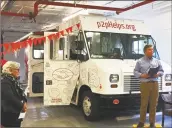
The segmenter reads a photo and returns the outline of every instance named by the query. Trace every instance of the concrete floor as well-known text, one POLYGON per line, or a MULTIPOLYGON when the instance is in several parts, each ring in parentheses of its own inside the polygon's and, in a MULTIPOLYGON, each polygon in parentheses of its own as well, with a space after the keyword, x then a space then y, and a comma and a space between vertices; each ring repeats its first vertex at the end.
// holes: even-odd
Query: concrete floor
MULTIPOLYGON (((119 113, 113 112, 115 113, 110 112, 107 112, 102 119, 102 120, 95 122, 90 122, 86 121, 82 115, 81 111, 77 107, 73 106, 60 107, 56 106, 50 107, 44 107, 42 102, 42 98, 29 98, 28 101, 28 110, 25 118, 23 122, 22 123, 22 127, 99 127, 111 127, 120 128, 129 127, 131 128, 133 123, 134 124, 137 123, 139 119, 139 115, 131 115, 131 112, 127 112, 119 113)), ((172 127, 172 118, 170 117, 166 117, 165 124, 165 128, 167 128, 172 127)), ((157 113, 157 123, 161 123, 161 112, 157 113)), ((147 117, 147 123, 148 121, 148 115, 147 117)))

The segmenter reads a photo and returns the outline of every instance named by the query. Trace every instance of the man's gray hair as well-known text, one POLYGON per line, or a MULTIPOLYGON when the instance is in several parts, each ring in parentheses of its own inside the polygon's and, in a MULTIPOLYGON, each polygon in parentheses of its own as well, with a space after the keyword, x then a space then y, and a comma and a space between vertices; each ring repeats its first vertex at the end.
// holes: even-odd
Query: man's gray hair
POLYGON ((19 69, 20 67, 20 63, 13 61, 8 61, 3 65, 3 69, 2 72, 5 73, 11 74, 12 72, 11 73, 10 69, 19 69))

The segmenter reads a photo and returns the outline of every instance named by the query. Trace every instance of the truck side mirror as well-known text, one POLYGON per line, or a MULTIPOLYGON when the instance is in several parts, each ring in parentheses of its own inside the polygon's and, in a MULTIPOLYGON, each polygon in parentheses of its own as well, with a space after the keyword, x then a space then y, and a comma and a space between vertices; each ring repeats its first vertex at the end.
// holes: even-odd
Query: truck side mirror
POLYGON ((83 50, 84 48, 84 42, 82 41, 75 41, 75 42, 77 46, 76 50, 83 50))

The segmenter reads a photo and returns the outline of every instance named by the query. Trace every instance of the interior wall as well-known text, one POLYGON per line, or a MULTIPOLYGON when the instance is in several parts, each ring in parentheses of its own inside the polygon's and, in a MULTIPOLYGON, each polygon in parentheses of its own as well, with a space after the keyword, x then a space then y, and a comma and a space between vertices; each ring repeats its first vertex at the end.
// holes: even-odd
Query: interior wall
MULTIPOLYGON (((15 61, 19 63, 20 63, 20 80, 22 83, 24 79, 25 81, 25 70, 24 55, 24 49, 21 49, 18 54, 18 56, 15 56, 15 54, 11 52, 7 54, 4 55, 4 59, 8 61, 15 61)), ((6 43, 12 42, 16 41, 27 34, 29 33, 27 32, 18 31, 14 30, 15 31, 4 30, 3 38, 3 42, 6 43)))
POLYGON ((116 15, 117 18, 130 19, 143 20, 147 26, 150 32, 150 33, 155 40, 156 42, 158 52, 161 60, 162 60, 171 65, 172 65, 171 56, 172 58, 171 47, 172 44, 171 39, 171 17, 172 13, 171 12, 172 9, 171 6, 161 9, 153 10, 152 5, 153 4, 149 4, 144 6, 130 10, 120 14, 121 15, 116 15))
POLYGON ((20 63, 20 80, 22 83, 25 79, 25 70, 24 55, 24 49, 21 49, 19 52, 17 57, 16 58, 14 53, 11 53, 4 55, 4 59, 8 61, 15 61, 19 63, 20 63))
POLYGON ((144 20, 148 27, 150 31, 152 36, 155 40, 157 44, 157 49, 159 53, 161 59, 166 62, 170 64, 170 65, 172 64, 171 60, 172 54, 171 49, 172 45, 171 38, 171 12, 170 12, 163 14, 147 19, 144 20))

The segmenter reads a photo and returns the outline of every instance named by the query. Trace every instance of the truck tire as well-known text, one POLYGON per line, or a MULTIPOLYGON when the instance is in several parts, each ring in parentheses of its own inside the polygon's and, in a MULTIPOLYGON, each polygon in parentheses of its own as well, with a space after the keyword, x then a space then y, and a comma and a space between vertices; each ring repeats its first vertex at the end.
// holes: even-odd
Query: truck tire
POLYGON ((100 116, 100 112, 99 109, 100 111, 99 102, 99 98, 96 96, 90 91, 85 91, 82 96, 81 104, 82 112, 84 116, 87 121, 94 121, 98 120, 100 116))

